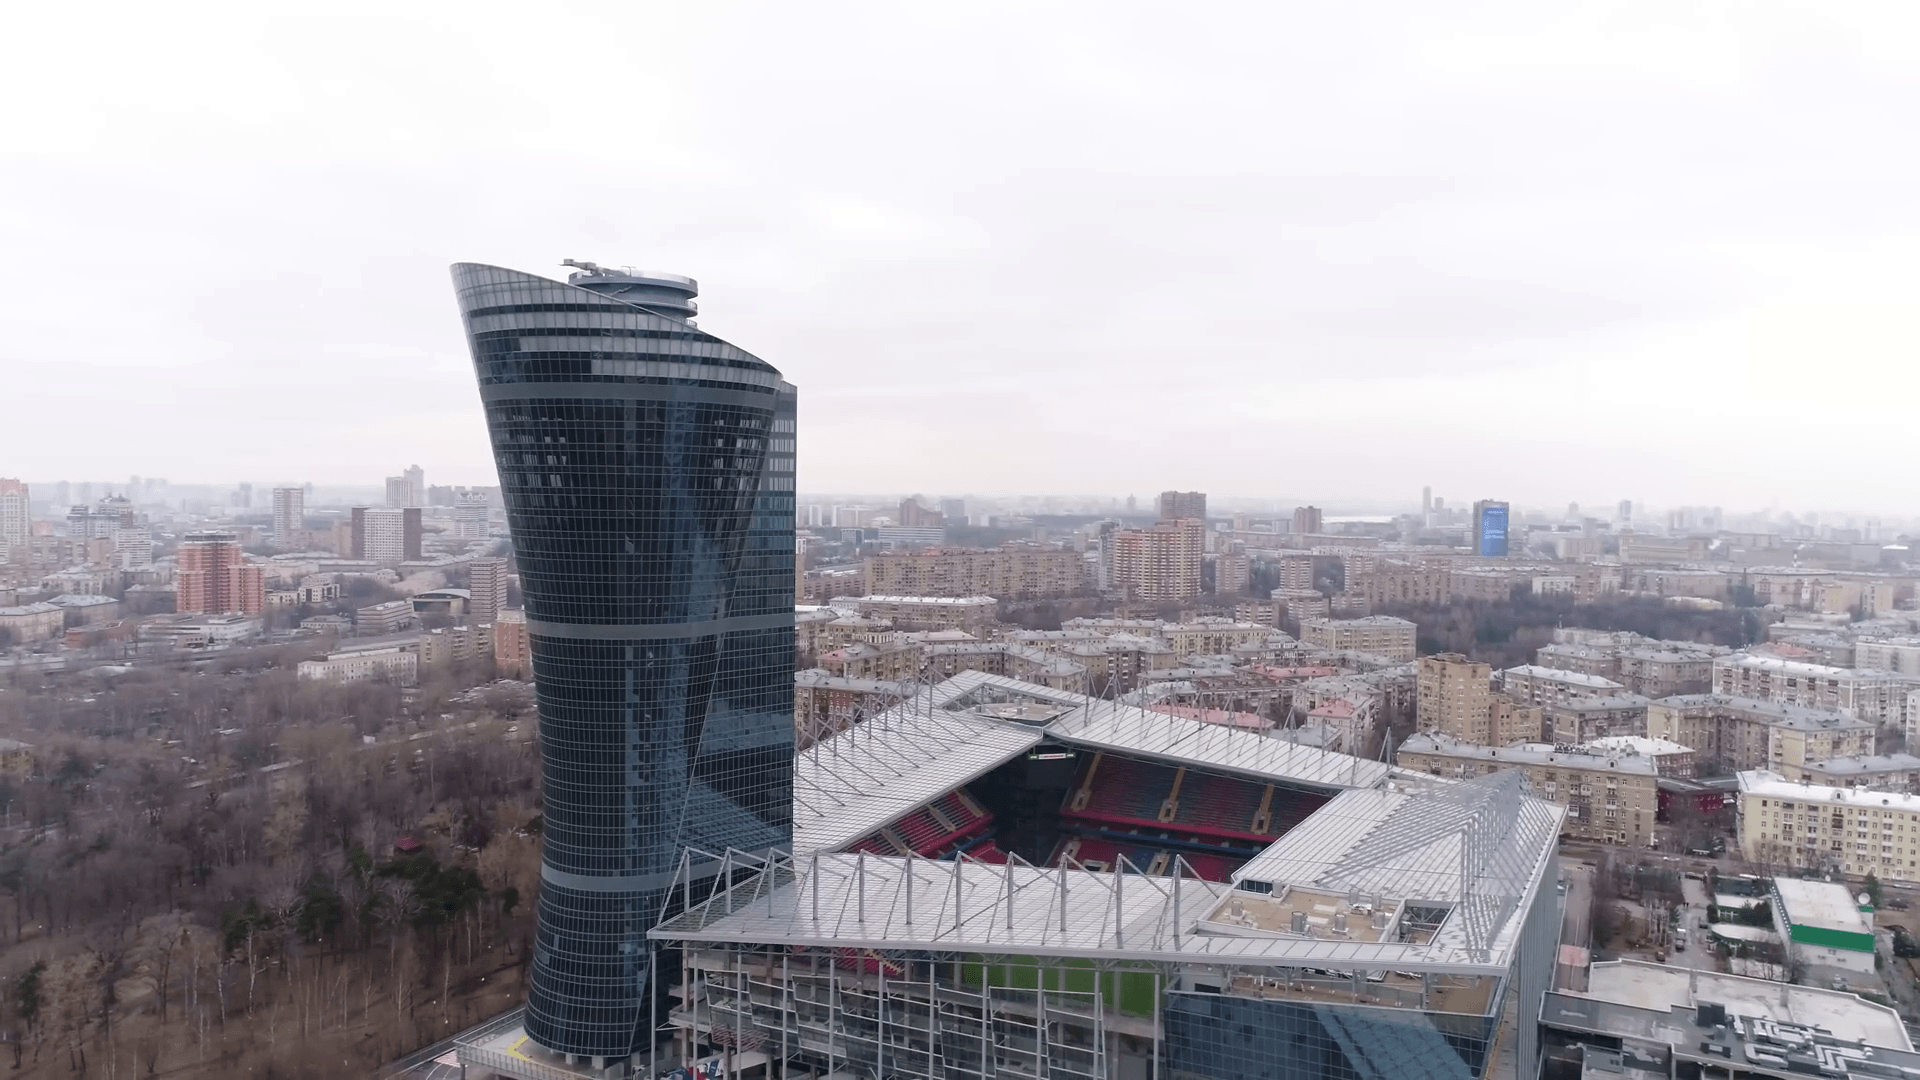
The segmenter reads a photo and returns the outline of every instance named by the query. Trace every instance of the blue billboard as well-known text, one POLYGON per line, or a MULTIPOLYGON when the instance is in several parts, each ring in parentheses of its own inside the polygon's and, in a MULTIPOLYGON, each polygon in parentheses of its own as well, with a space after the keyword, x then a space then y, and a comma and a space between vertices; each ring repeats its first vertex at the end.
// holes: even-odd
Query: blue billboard
POLYGON ((1479 516, 1478 528, 1479 540, 1478 551, 1481 556, 1507 556, 1509 546, 1509 509, 1505 504, 1484 505, 1479 516))

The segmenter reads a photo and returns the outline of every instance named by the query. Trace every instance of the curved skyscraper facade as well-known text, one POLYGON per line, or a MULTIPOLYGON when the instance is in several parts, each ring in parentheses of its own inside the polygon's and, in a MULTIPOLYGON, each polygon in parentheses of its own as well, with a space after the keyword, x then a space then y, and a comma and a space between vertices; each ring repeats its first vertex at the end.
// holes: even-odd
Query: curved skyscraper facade
POLYGON ((487 265, 456 264, 453 277, 483 400, 522 583, 538 701, 544 774, 543 867, 526 1032, 554 1052, 613 1058, 633 1053, 647 1023, 647 931, 658 921, 682 851, 762 850, 791 843, 795 392, 771 365, 695 327, 692 279, 581 266, 565 283, 487 265))

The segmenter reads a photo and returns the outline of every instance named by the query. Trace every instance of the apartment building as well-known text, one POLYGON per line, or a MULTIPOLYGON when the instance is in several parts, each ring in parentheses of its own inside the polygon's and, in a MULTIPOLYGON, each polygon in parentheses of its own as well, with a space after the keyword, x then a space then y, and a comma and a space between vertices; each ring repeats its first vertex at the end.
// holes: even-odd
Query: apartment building
POLYGON ((304 505, 304 487, 277 487, 272 490, 271 498, 272 522, 272 542, 283 551, 297 550, 295 543, 296 535, 305 530, 304 505))
POLYGON ((1313 592, 1315 587, 1315 572, 1313 555, 1304 553, 1289 553, 1281 556, 1277 562, 1277 588, 1299 592, 1313 592))
POLYGON ((1537 743, 1501 747, 1473 744, 1441 734, 1424 732, 1409 737, 1395 754, 1398 766, 1448 778, 1464 779, 1490 774, 1503 769, 1518 769, 1526 775, 1535 795, 1567 807, 1562 831, 1574 838, 1608 843, 1645 845, 1653 838, 1658 802, 1658 768, 1654 759, 1631 752, 1596 752, 1537 743))
POLYGON ((1026 547, 989 551, 934 549, 879 553, 869 557, 865 564, 865 595, 966 597, 991 596, 1008 600, 1024 600, 1074 595, 1084 591, 1084 562, 1079 552, 1026 547))
POLYGON ((500 612, 494 624, 494 655, 498 671, 504 676, 516 678, 527 678, 532 674, 531 652, 524 609, 508 609, 500 612))
POLYGON ((1620 735, 1600 738, 1577 747, 1586 752, 1597 754, 1638 755, 1654 762, 1657 775, 1663 778, 1690 779, 1696 775, 1696 755, 1693 749, 1668 740, 1636 735, 1620 735))
POLYGON ((1346 591, 1359 593, 1374 605, 1440 605, 1448 603, 1452 598, 1451 567, 1446 561, 1426 560, 1417 563, 1398 560, 1382 559, 1367 572, 1350 576, 1346 583, 1346 591))
POLYGON ((803 749, 829 734, 842 730, 911 698, 921 688, 919 683, 855 679, 835 675, 821 668, 797 672, 795 676, 795 715, 797 744, 803 749))
POLYGON ((1618 695, 1627 692, 1623 685, 1610 679, 1535 665, 1522 665, 1501 671, 1501 688, 1509 696, 1525 704, 1547 707, 1577 698, 1618 695))
POLYGON ((410 600, 395 600, 356 609, 353 616, 356 633, 362 636, 375 636, 396 633, 416 625, 417 617, 410 600))
POLYGON ((490 623, 496 621, 507 602, 510 565, 507 560, 494 558, 474 559, 469 565, 469 613, 474 623, 490 623))
POLYGON ((1857 669, 1891 672, 1904 675, 1920 676, 1920 638, 1912 637, 1864 639, 1854 642, 1853 666, 1857 669))
POLYGON ((493 623, 483 623, 440 628, 427 631, 421 635, 419 650, 421 665, 430 667, 449 662, 495 656, 495 636, 493 623))
POLYGON ((1356 619, 1307 619, 1300 623, 1300 639, 1307 644, 1332 651, 1368 653, 1400 662, 1412 662, 1416 657, 1417 625, 1411 621, 1389 616, 1369 616, 1356 619))
POLYGON ((1158 498, 1158 515, 1161 522, 1185 520, 1205 521, 1207 514, 1207 495, 1203 492, 1163 491, 1158 498))
POLYGON ((1458 567, 1451 570, 1449 577, 1451 599, 1459 601, 1508 602, 1516 588, 1527 583, 1532 575, 1524 571, 1474 567, 1458 567))
POLYGON ((1183 602, 1201 595, 1202 563, 1205 540, 1204 522, 1196 519, 1181 519, 1159 523, 1151 528, 1115 531, 1112 538, 1114 552, 1112 561, 1114 587, 1129 599, 1152 603, 1183 602))
POLYGON ((1809 762, 1804 765, 1784 765, 1776 770, 1789 780, 1801 780, 1829 786, 1910 792, 1920 792, 1920 757, 1908 752, 1866 756, 1852 756, 1809 762))
POLYGON ((1493 744, 1499 736, 1489 725, 1493 695, 1490 666, 1455 653, 1418 658, 1417 667, 1416 717, 1420 731, 1438 733, 1469 742, 1493 744))
POLYGON ((979 642, 933 645, 927 649, 925 676, 930 680, 946 679, 967 670, 1008 677, 1057 689, 1081 691, 1087 687, 1090 673, 1087 668, 1071 660, 1031 647, 1008 642, 979 642))
POLYGON ((385 565, 421 559, 424 530, 421 507, 412 506, 373 507, 351 507, 351 557, 385 565))
POLYGON ((1865 720, 1891 724, 1903 723, 1906 693, 1917 685, 1915 678, 1884 671, 1867 671, 1813 664, 1748 653, 1736 653, 1713 661, 1713 690, 1716 695, 1757 699, 1845 712, 1865 720))
POLYGON ((1243 596, 1248 592, 1251 582, 1251 560, 1241 544, 1240 550, 1222 552, 1215 559, 1214 595, 1226 598, 1243 596))
POLYGON ((977 637, 985 637, 995 625, 998 601, 993 596, 975 596, 967 597, 870 595, 834 598, 831 606, 855 610, 866 618, 887 620, 895 628, 908 631, 929 630, 960 630, 977 637))
POLYGON ((1713 654, 1702 651, 1679 651, 1655 647, 1624 648, 1618 652, 1619 672, 1613 677, 1633 693, 1656 699, 1669 696, 1709 692, 1713 681, 1713 654))
POLYGON ((1780 771, 1822 761, 1873 754, 1877 724, 1838 712, 1762 700, 1711 695, 1683 695, 1652 702, 1647 706, 1647 735, 1693 747, 1699 759, 1729 770, 1765 768, 1780 771))
POLYGON ((247 563, 235 534, 224 532, 199 532, 186 534, 177 552, 176 609, 179 613, 256 614, 265 610, 265 578, 262 566, 247 563))
POLYGON ((0 478, 0 563, 11 561, 25 561, 25 551, 31 531, 31 518, 29 485, 17 479, 0 478))
POLYGON ((1271 627, 1221 618, 1209 617, 1183 622, 1162 622, 1154 625, 1146 632, 1165 642, 1176 656, 1214 655, 1227 654, 1240 647, 1264 642, 1276 636, 1271 627))
POLYGON ((1620 666, 1619 654, 1615 649, 1587 645, 1555 642, 1536 649, 1535 662, 1539 666, 1618 681, 1620 666))
POLYGON ((917 644, 894 642, 873 643, 855 642, 824 653, 819 659, 822 668, 837 676, 860 680, 899 681, 921 677, 924 659, 923 648, 917 644))
POLYGON ((0 645, 21 645, 58 637, 63 633, 65 625, 65 608, 47 602, 0 607, 0 645))
POLYGON ((1618 736, 1647 736, 1647 715, 1650 699, 1622 692, 1618 694, 1565 698, 1544 706, 1545 725, 1551 742, 1562 745, 1577 745, 1618 736))
POLYGON ((1656 537, 1627 529, 1618 533, 1619 560, 1624 563, 1655 563, 1674 564, 1705 561, 1709 538, 1703 536, 1670 538, 1656 537))
POLYGON ((1738 838, 1741 851, 1748 860, 1796 869, 1825 870, 1855 876, 1874 875, 1882 881, 1920 881, 1920 794, 1828 785, 1791 780, 1775 770, 1755 769, 1738 773, 1738 838))

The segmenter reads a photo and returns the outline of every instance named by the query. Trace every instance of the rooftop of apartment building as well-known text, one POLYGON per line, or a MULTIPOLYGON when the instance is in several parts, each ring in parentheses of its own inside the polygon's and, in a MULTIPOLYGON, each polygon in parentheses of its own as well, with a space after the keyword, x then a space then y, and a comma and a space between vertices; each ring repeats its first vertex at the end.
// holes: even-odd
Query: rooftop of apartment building
POLYGON ((1920 811, 1920 795, 1867 788, 1816 784, 1805 780, 1789 780, 1777 772, 1762 769, 1742 771, 1737 774, 1739 789, 1742 797, 1772 798, 1829 803, 1862 807, 1887 807, 1908 811, 1920 811))
POLYGON ((1658 774, 1653 758, 1634 753, 1615 753, 1593 752, 1580 748, 1533 742, 1500 747, 1473 743, 1440 733, 1427 732, 1410 735, 1400 746, 1399 753, 1427 753, 1456 758, 1476 760, 1498 765, 1555 765, 1568 768, 1614 772, 1652 777, 1658 774))
POLYGON ((837 596, 830 600, 829 606, 860 604, 906 604, 942 607, 990 607, 998 604, 998 600, 990 596, 951 597, 890 595, 837 596))
POLYGON ((1586 687, 1597 690, 1624 690, 1623 684, 1604 677, 1537 665, 1521 665, 1512 668, 1504 669, 1501 674, 1508 677, 1532 678, 1586 687))
POLYGON ((1665 739, 1634 735, 1619 735, 1595 739, 1581 745, 1580 749, 1598 753, 1627 753, 1650 757, 1694 752, 1693 748, 1665 739))
POLYGON ((1876 724, 1837 711, 1743 697, 1707 694, 1674 695, 1660 699, 1652 704, 1681 709, 1711 708, 1772 724, 1808 730, 1844 728, 1874 728, 1876 724))
POLYGON ((1893 753, 1866 756, 1858 755, 1833 758, 1818 762, 1810 762, 1807 766, 1833 776, 1864 775, 1903 771, 1920 772, 1920 756, 1904 753, 1893 753))

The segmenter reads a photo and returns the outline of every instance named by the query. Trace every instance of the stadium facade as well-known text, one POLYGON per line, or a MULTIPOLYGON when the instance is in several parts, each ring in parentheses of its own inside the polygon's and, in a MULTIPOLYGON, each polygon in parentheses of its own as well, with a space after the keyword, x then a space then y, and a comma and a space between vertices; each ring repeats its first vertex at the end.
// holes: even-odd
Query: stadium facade
POLYGON ((1515 771, 1452 783, 1266 736, 968 671, 800 754, 796 771, 794 845, 778 853, 730 853, 731 874, 679 882, 683 906, 650 934, 673 990, 651 1020, 666 1050, 638 1063, 657 1072, 710 1061, 726 1076, 1453 1078, 1533 1074, 1541 1055, 1538 1004, 1551 986, 1560 923, 1555 848, 1563 811, 1530 793, 1515 771))
POLYGON ((696 327, 693 279, 569 263, 579 268, 565 283, 493 266, 458 263, 452 273, 491 437, 521 578, 539 711, 544 793, 542 883, 524 1036, 565 1064, 624 1063, 645 1036, 649 982, 647 932, 667 911, 668 887, 693 851, 771 851, 791 844, 795 392, 771 365, 696 327))

